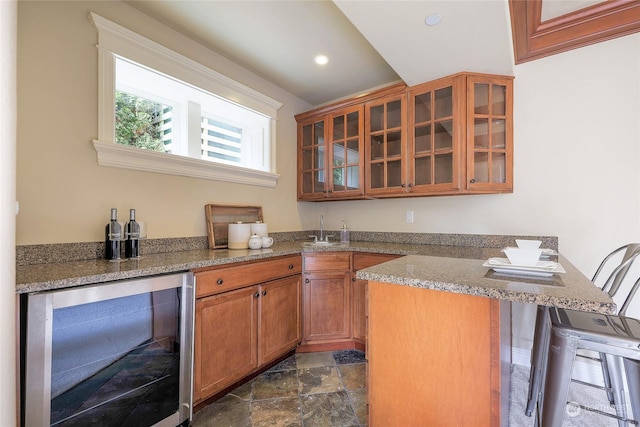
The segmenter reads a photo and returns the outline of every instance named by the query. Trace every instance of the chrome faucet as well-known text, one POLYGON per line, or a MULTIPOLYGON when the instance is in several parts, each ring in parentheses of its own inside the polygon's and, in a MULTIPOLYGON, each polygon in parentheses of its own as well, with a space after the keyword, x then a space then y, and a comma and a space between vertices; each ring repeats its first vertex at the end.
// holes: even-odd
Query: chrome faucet
POLYGON ((320 236, 311 235, 308 237, 312 238, 315 243, 321 242, 324 243, 328 243, 329 241, 329 237, 333 237, 333 235, 324 235, 324 219, 322 213, 320 216, 320 236))

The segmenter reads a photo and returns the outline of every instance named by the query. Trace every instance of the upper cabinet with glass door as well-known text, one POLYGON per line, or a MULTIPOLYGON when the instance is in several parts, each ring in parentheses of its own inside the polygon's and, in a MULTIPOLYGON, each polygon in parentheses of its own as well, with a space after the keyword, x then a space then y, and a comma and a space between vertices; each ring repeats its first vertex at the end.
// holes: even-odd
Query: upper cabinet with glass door
POLYGON ((328 192, 331 198, 350 198, 359 197, 364 194, 364 173, 362 165, 363 106, 355 106, 350 108, 330 114, 328 119, 329 125, 329 135, 328 146, 330 175, 328 192))
POLYGON ((468 164, 467 189, 473 192, 511 192, 513 187, 513 135, 512 112, 513 99, 512 78, 504 77, 487 77, 470 75, 467 82, 467 114, 468 140, 467 150, 468 164))
POLYGON ((415 195, 511 192, 513 187, 512 96, 512 77, 461 73, 456 75, 409 88, 409 99, 407 191, 415 195))
POLYGON ((312 118, 306 121, 298 123, 298 198, 305 200, 320 200, 325 198, 327 191, 326 149, 326 119, 322 117, 320 118, 312 118))
POLYGON ((296 116, 299 128, 299 200, 320 200, 374 198, 459 194, 506 193, 513 191, 513 77, 484 74, 460 73, 442 79, 410 87, 396 85, 386 90, 352 100, 348 107, 316 110, 296 116))
POLYGON ((299 183, 298 181, 298 199, 303 200, 314 200, 358 198, 364 194, 362 160, 362 106, 356 106, 326 114, 320 117, 313 117, 298 123, 298 157, 299 183))

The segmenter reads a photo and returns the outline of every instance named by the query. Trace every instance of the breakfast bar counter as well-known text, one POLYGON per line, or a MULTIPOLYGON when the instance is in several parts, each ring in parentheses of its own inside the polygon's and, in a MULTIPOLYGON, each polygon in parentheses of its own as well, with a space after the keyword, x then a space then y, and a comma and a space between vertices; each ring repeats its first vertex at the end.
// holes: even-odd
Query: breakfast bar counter
POLYGON ((561 255, 558 260, 566 272, 545 277, 502 275, 482 265, 487 259, 461 258, 410 255, 357 272, 357 278, 368 280, 368 335, 367 354, 369 374, 369 420, 371 426, 414 426, 423 425, 456 426, 465 425, 506 426, 508 421, 511 344, 511 301, 519 301, 609 314, 615 307, 612 301, 561 255))

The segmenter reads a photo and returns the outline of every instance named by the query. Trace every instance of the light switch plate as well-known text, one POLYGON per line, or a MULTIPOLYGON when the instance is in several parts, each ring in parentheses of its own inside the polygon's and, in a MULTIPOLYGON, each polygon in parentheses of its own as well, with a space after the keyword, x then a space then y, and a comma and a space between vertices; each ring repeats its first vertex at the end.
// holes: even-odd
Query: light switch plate
POLYGON ((406 223, 413 223, 414 221, 414 212, 412 211, 406 211, 405 214, 405 219, 406 223))

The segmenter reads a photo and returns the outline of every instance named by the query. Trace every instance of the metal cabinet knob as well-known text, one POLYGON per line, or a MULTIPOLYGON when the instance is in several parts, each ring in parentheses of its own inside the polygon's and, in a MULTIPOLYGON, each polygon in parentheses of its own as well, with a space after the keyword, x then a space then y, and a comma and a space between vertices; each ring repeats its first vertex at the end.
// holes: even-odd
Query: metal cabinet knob
POLYGON ((218 285, 222 285, 223 283, 223 279, 219 278, 218 280, 217 278, 217 283, 218 285))
POLYGON ((470 183, 475 183, 476 182, 475 179, 470 179, 470 183))
POLYGON ((266 296, 267 295, 267 291, 265 289, 262 293, 262 296, 266 296))
POLYGON ((309 279, 305 279, 305 283, 309 284, 308 283, 310 282, 309 279))
POLYGON ((291 264, 287 267, 291 270, 295 267, 293 266, 295 265, 291 264))
POLYGON ((261 295, 259 294, 261 293, 257 292, 254 294, 254 298, 257 298, 261 295))

